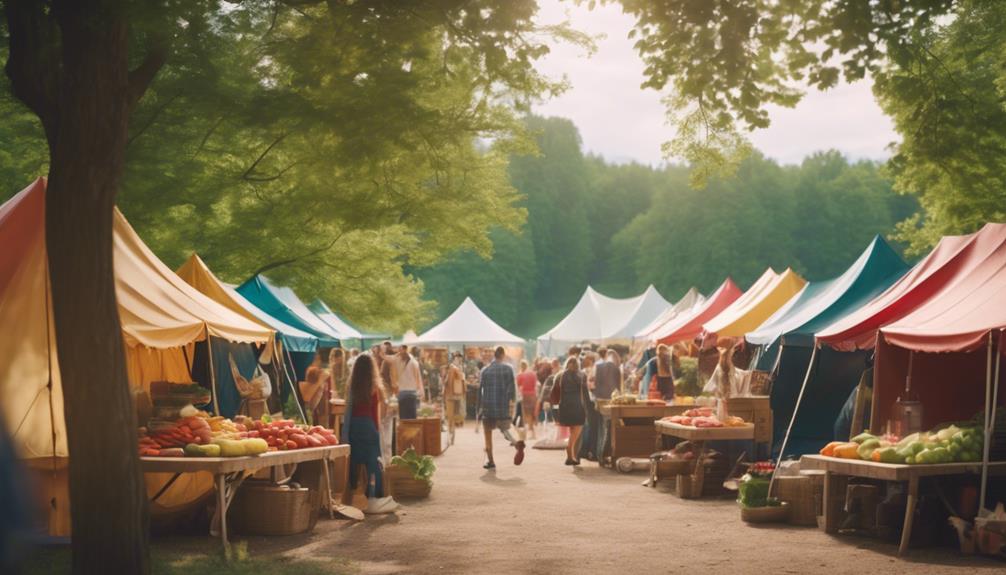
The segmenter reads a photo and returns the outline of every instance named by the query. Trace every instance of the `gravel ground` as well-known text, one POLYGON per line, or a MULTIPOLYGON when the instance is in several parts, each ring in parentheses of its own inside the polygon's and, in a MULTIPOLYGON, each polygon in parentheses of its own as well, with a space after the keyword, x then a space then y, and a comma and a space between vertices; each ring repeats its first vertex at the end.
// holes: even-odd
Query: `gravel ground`
POLYGON ((483 471, 481 434, 475 434, 471 422, 457 433, 456 444, 438 459, 433 494, 427 501, 406 502, 399 513, 359 522, 321 520, 313 534, 286 538, 249 538, 251 553, 285 553, 292 557, 330 557, 348 560, 352 570, 366 574, 431 573, 518 573, 557 575, 589 572, 634 574, 694 572, 813 574, 913 573, 1004 573, 1003 563, 982 558, 964 558, 951 549, 913 549, 908 560, 896 558, 896 546, 863 538, 831 537, 816 529, 784 526, 754 527, 741 523, 736 503, 730 500, 680 500, 665 487, 642 488, 643 473, 624 475, 586 463, 579 470, 564 466, 564 452, 528 449, 523 466, 512 466, 512 451, 497 433, 497 471, 483 471))

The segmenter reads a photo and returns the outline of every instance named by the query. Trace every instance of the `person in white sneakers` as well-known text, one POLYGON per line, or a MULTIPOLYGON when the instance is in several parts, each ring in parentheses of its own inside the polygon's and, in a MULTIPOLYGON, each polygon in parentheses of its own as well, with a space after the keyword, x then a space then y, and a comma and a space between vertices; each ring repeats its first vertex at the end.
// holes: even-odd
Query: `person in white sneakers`
MULTIPOLYGON (((381 514, 394 512, 400 505, 389 496, 383 496, 383 468, 381 458, 381 440, 379 432, 380 412, 384 407, 383 389, 378 380, 379 374, 374 359, 368 354, 361 354, 355 362, 350 378, 347 409, 351 414, 344 425, 343 439, 351 446, 350 463, 354 471, 357 465, 366 465, 368 481, 366 489, 368 502, 364 512, 368 514, 381 514)), ((350 472, 351 487, 355 489, 358 473, 350 472)))

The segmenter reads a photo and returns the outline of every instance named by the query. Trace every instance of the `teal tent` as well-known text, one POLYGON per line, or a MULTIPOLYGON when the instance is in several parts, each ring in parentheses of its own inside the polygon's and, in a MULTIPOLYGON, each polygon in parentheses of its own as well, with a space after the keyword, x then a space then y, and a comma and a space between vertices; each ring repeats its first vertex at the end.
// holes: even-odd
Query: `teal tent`
POLYGON ((309 309, 289 287, 276 286, 263 275, 256 275, 238 287, 237 292, 261 311, 287 325, 309 334, 317 338, 319 347, 339 347, 340 335, 309 309))
MULTIPOLYGON (((902 277, 909 267, 882 237, 876 236, 860 256, 842 275, 828 281, 812 282, 790 303, 745 338, 751 344, 762 346, 762 352, 756 368, 775 372, 770 395, 774 421, 789 423, 811 359, 815 333, 863 306, 902 277)), ((821 350, 814 368, 816 387, 812 395, 804 398, 800 416, 794 423, 787 454, 816 452, 823 444, 832 439, 834 423, 845 401, 866 368, 869 357, 867 352, 849 353, 821 350)), ((785 426, 774 426, 776 439, 781 440, 785 433, 785 426)))
POLYGON ((362 348, 369 342, 390 339, 390 335, 378 334, 364 332, 339 316, 333 312, 325 302, 320 299, 317 299, 307 306, 311 311, 321 319, 340 335, 340 340, 345 348, 350 342, 355 346, 362 348))

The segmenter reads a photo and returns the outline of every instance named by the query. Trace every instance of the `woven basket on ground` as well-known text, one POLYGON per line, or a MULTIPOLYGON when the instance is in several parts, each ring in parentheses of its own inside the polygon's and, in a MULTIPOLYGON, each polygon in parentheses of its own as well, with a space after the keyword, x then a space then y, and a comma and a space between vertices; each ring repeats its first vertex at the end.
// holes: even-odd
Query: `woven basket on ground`
POLYGON ((396 498, 425 498, 430 495, 432 487, 432 483, 415 479, 412 474, 411 470, 405 467, 394 465, 390 465, 385 470, 385 474, 384 478, 388 490, 388 494, 396 498))
POLYGON ((252 535, 287 535, 303 533, 309 530, 311 521, 312 509, 309 489, 248 481, 241 486, 228 510, 228 522, 237 533, 252 535))

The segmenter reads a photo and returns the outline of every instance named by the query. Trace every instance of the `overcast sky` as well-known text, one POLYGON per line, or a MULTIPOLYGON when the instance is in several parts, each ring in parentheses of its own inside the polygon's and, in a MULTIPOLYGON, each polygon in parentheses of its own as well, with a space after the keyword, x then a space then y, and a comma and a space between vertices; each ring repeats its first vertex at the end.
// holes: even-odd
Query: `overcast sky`
MULTIPOLYGON (((599 6, 592 11, 569 0, 540 0, 540 23, 558 23, 568 18, 574 28, 592 35, 604 34, 605 38, 598 40, 596 53, 588 58, 583 50, 562 44, 553 46, 552 53, 540 62, 539 68, 550 77, 559 78, 566 75, 572 88, 562 95, 535 108, 540 115, 568 117, 578 126, 586 150, 617 162, 637 161, 653 165, 662 163, 660 144, 672 137, 673 129, 665 123, 665 110, 659 92, 639 89, 643 79, 643 65, 627 35, 633 24, 633 18, 622 13, 618 5, 599 6)), ((843 84, 827 92, 809 91, 795 109, 770 108, 771 127, 750 135, 754 145, 768 156, 784 163, 798 163, 807 155, 816 151, 834 148, 853 158, 886 159, 889 155, 886 147, 897 138, 891 123, 876 104, 867 82, 843 84)))

